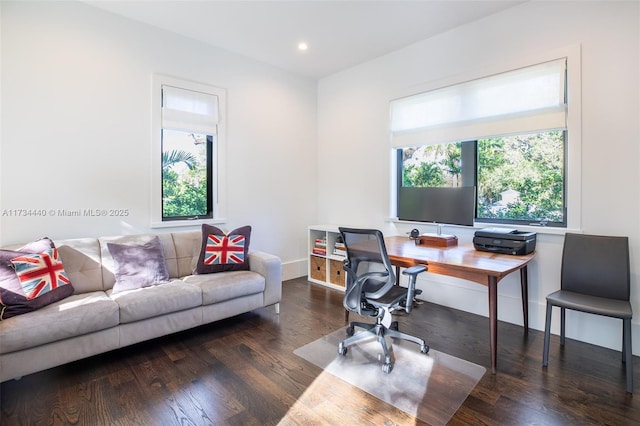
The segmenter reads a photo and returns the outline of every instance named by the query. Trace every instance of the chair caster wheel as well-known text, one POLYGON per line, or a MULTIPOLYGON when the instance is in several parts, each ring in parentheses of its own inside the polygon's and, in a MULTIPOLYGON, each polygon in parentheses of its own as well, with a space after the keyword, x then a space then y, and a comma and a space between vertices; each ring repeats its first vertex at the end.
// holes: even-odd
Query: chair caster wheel
POLYGON ((350 326, 346 328, 346 334, 349 336, 353 336, 355 331, 353 326, 350 326))
POLYGON ((383 363, 382 369, 383 373, 388 374, 392 371, 393 365, 390 363, 385 363, 384 365, 383 363))
POLYGON ((347 347, 346 347, 341 344, 340 344, 338 348, 338 354, 342 356, 345 356, 347 352, 347 347))
POLYGON ((430 348, 428 345, 421 345, 421 347, 420 349, 421 353, 426 354, 429 352, 430 348))

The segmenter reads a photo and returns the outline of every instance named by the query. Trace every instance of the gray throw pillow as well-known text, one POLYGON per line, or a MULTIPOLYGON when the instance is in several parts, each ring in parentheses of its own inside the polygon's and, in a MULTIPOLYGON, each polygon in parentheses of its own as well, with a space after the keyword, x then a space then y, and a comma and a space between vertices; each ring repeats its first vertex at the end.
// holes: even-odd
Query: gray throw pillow
POLYGON ((157 236, 144 245, 131 245, 111 243, 107 243, 108 249, 115 262, 115 270, 114 272, 116 279, 112 292, 116 293, 128 290, 137 289, 168 282, 169 276, 165 260, 163 248, 159 238, 157 236))

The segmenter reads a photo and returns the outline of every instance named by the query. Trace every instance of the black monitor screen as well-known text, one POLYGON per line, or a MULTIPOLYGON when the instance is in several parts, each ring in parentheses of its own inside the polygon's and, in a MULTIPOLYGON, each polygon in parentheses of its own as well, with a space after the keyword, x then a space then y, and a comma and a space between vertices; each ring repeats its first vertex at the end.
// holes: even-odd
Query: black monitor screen
POLYGON ((475 187, 436 187, 430 188, 400 187, 398 210, 398 218, 404 220, 473 226, 475 214, 475 187))

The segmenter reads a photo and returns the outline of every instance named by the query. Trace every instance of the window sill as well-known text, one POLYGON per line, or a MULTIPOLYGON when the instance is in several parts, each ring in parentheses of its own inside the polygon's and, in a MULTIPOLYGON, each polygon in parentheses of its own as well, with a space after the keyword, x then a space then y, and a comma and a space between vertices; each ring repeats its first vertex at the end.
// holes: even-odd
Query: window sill
MULTIPOLYGON (((578 229, 540 226, 516 225, 479 222, 474 222, 474 226, 472 227, 457 225, 444 224, 447 228, 451 227, 471 230, 474 229, 481 229, 491 227, 497 227, 516 228, 522 232, 535 232, 538 234, 561 235, 568 233, 582 233, 582 230, 578 229)), ((437 227, 437 223, 420 222, 404 220, 401 220, 396 217, 387 217, 386 221, 393 223, 413 225, 430 226, 437 227)))
POLYGON ((582 231, 578 229, 565 228, 559 227, 539 226, 508 224, 502 224, 479 222, 474 222, 474 229, 480 229, 490 227, 498 227, 517 228, 518 231, 525 232, 535 232, 539 234, 559 235, 563 235, 567 233, 582 233, 582 231))
POLYGON ((152 229, 157 228, 169 228, 180 227, 199 226, 203 224, 219 224, 226 223, 227 220, 224 218, 217 218, 215 219, 203 219, 185 220, 181 220, 158 222, 153 222, 149 225, 152 229))

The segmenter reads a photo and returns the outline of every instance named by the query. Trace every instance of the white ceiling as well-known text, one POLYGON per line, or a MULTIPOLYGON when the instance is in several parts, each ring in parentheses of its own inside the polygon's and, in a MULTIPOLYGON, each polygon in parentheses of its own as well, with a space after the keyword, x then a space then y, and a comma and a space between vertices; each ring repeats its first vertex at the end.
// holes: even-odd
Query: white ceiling
POLYGON ((90 5, 234 52, 244 55, 294 73, 314 78, 320 78, 372 59, 453 28, 498 12, 523 2, 524 0, 436 0, 391 1, 369 0, 315 1, 305 0, 274 1, 164 0, 158 1, 140 0, 83 0, 90 5), (299 52, 296 45, 301 41, 306 41, 310 48, 305 52, 299 52))

